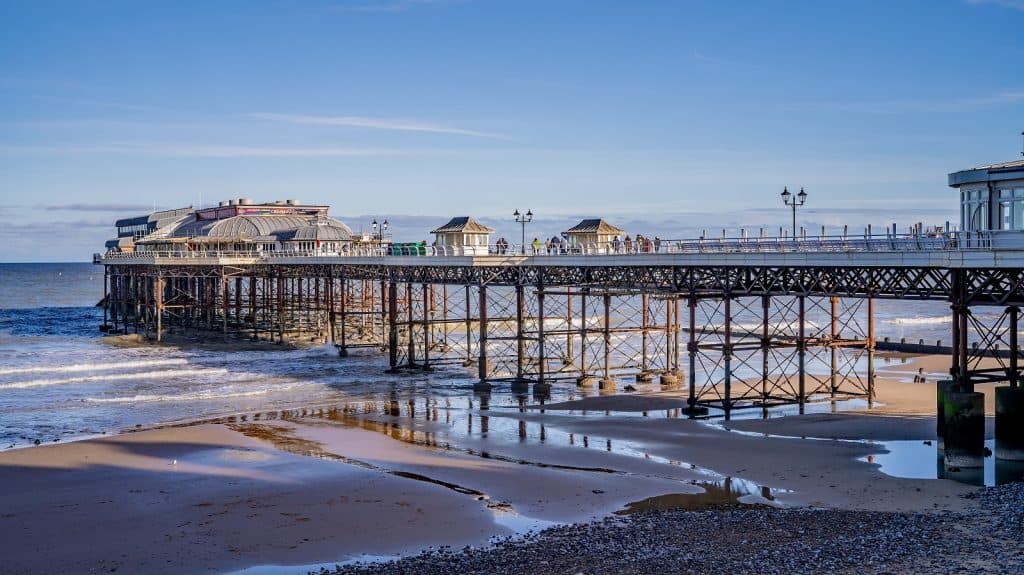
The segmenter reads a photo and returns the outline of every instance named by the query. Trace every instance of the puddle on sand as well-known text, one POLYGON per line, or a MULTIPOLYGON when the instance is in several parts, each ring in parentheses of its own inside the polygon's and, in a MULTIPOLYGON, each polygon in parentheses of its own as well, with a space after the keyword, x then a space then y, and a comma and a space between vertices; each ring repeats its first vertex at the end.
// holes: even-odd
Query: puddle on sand
MULTIPOLYGON (((999 485, 1024 479, 1024 462, 998 460, 991 455, 984 458, 984 468, 962 468, 958 471, 949 471, 945 469, 942 454, 938 449, 937 442, 916 440, 872 442, 888 451, 888 453, 871 454, 858 460, 878 464, 881 472, 894 477, 921 479, 949 479, 968 484, 990 486, 999 485)), ((995 448, 994 439, 986 440, 985 445, 991 453, 995 448)))
POLYGON ((340 455, 326 450, 320 442, 295 436, 292 428, 277 425, 261 424, 229 424, 230 428, 247 436, 269 442, 282 451, 300 455, 339 462, 365 469, 376 471, 397 477, 436 485, 484 502, 495 523, 517 534, 540 530, 558 523, 522 516, 509 503, 492 501, 489 495, 477 490, 417 473, 407 471, 390 469, 364 461, 340 455))
POLYGON ((775 489, 757 485, 746 480, 727 477, 720 481, 712 482, 692 481, 690 484, 704 488, 703 493, 679 493, 656 496, 627 504, 624 509, 615 512, 616 515, 627 515, 640 512, 672 509, 694 511, 732 504, 783 506, 775 501, 776 494, 788 492, 787 490, 775 489))

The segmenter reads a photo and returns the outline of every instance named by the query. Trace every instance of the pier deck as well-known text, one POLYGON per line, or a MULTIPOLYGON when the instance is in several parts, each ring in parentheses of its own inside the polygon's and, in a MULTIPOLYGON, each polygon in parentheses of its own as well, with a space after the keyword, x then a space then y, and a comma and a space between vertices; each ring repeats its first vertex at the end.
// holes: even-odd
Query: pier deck
POLYGON ((656 252, 622 253, 621 246, 597 245, 572 253, 534 253, 522 246, 490 248, 490 255, 460 255, 456 250, 428 248, 423 255, 391 255, 374 246, 346 253, 193 251, 121 253, 98 256, 107 276, 109 329, 139 331, 159 341, 165 330, 203 330, 256 339, 318 338, 335 343, 342 355, 356 347, 375 347, 387 352, 390 370, 428 369, 445 362, 476 366, 483 388, 502 380, 543 393, 554 380, 573 380, 580 385, 616 386, 618 380, 688 382, 691 404, 732 408, 846 395, 872 397, 875 341, 873 303, 876 298, 949 301, 951 308, 952 376, 970 386, 979 381, 1019 381, 1016 324, 1024 294, 1024 250, 991 249, 983 236, 947 235, 939 237, 822 237, 810 239, 732 238, 664 241, 656 252), (1003 306, 1004 314, 995 325, 982 325, 971 311, 972 306, 1003 306), (1000 370, 980 368, 983 357, 999 357, 1000 370), (808 366, 815 361, 828 367, 824 376, 808 366), (969 346, 968 332, 979 335, 969 346))

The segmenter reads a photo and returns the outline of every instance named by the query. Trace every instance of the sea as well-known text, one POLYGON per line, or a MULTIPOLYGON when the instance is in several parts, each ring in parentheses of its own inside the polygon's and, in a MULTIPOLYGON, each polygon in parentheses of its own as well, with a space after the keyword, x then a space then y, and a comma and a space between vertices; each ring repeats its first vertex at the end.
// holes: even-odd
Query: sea
MULTIPOLYGON (((130 347, 115 345, 100 330, 104 312, 96 305, 103 295, 103 268, 89 263, 0 264, 0 450, 112 434, 126 430, 272 410, 291 410, 357 401, 420 398, 472 401, 473 373, 454 364, 429 375, 385 375, 386 357, 370 349, 342 359, 330 344, 304 349, 237 351, 146 345, 130 347)), ((948 304, 942 302, 882 301, 876 303, 876 334, 878 338, 936 341, 949 341, 948 304)), ((556 384, 552 401, 580 396, 574 385, 556 384)), ((513 404, 516 400, 509 395, 496 398, 494 402, 513 404)))

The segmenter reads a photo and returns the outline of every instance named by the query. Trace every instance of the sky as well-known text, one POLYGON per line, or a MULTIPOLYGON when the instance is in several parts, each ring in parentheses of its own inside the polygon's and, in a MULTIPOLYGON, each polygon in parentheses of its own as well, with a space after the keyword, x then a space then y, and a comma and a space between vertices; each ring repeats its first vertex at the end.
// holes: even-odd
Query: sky
POLYGON ((603 217, 632 233, 678 238, 787 226, 791 215, 778 196, 784 186, 809 193, 798 223, 813 230, 895 223, 937 225, 956 218, 958 200, 946 180, 948 172, 1020 157, 1024 112, 1024 0, 897 0, 685 1, 517 0, 97 1, 0 0, 0 261, 75 261, 88 259, 114 233, 113 220, 159 208, 204 205, 239 196, 261 201, 292 198, 331 205, 331 213, 359 231, 386 217, 397 240, 419 240, 452 216, 471 215, 517 239, 514 209, 536 213, 526 235, 549 237, 584 217, 603 217))

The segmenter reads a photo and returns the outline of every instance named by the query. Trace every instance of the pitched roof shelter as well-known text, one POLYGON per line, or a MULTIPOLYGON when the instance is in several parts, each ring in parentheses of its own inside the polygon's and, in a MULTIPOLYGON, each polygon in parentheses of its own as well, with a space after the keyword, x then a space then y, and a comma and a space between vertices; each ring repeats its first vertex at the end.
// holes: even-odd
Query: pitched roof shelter
POLYGON ((593 218, 591 219, 585 219, 575 226, 563 232, 568 235, 579 234, 618 235, 624 234, 626 231, 611 224, 600 218, 593 218))
POLYGON ((465 255, 487 255, 490 236, 495 230, 477 222, 470 217, 453 217, 449 222, 431 231, 436 237, 435 245, 440 250, 465 255))
POLYGON ((430 233, 435 234, 459 233, 468 234, 490 234, 496 230, 483 225, 467 216, 462 217, 454 217, 446 224, 431 231, 430 233))

